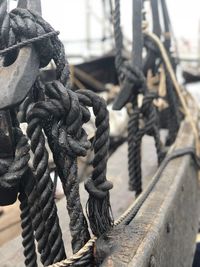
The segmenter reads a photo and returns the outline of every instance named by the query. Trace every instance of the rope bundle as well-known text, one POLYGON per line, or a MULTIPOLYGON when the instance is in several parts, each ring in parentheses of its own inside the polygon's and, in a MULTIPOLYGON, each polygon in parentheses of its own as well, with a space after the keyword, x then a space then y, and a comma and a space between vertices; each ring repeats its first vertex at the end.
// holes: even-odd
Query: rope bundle
POLYGON ((154 93, 149 93, 144 96, 142 105, 139 109, 137 106, 133 109, 132 114, 129 121, 128 127, 129 133, 128 140, 129 148, 128 146, 129 164, 129 189, 136 192, 137 197, 142 191, 142 180, 141 159, 141 141, 144 135, 147 134, 154 137, 156 149, 157 151, 158 163, 162 163, 161 162, 163 158, 162 145, 160 139, 160 134, 158 128, 158 120, 157 113, 155 108, 152 104, 153 100, 156 98, 154 93))
MULTIPOLYGON (((142 191, 142 181, 141 158, 141 143, 142 139, 145 134, 151 135, 154 137, 157 151, 158 153, 158 161, 160 164, 162 157, 161 144, 158 126, 158 122, 157 113, 156 109, 153 104, 153 100, 157 98, 156 94, 149 93, 146 84, 146 80, 143 73, 143 70, 141 70, 130 61, 124 61, 122 57, 122 43, 123 41, 120 23, 120 0, 115 0, 114 26, 116 50, 116 68, 118 72, 119 78, 121 85, 121 94, 118 98, 116 102, 119 102, 121 97, 127 93, 127 96, 120 108, 128 103, 131 103, 131 112, 129 112, 128 133, 128 151, 129 185, 129 189, 135 191, 137 197, 142 191), (137 98, 141 93, 143 96, 143 102, 140 108, 138 105, 137 98), (141 120, 144 124, 144 127, 141 127, 141 120)), ((152 50, 155 54, 159 54, 155 48, 156 47, 151 44, 154 43, 149 41, 146 45, 150 45, 152 50)), ((153 61, 149 58, 146 58, 145 66, 149 65, 153 61)))
MULTIPOLYGON (((69 70, 63 46, 52 27, 38 15, 25 9, 16 9, 8 14, 5 0, 0 3, 0 44, 1 54, 7 53, 4 59, 5 66, 13 55, 13 48, 19 47, 25 41, 33 43, 40 59, 40 67, 46 66, 52 59, 56 64, 57 80, 50 83, 44 83, 38 78, 26 98, 20 106, 18 117, 21 121, 28 123, 27 134, 30 141, 29 147, 27 138, 22 134, 17 121, 15 128, 16 134, 15 159, 11 162, 0 161, 0 187, 9 188, 19 185, 19 195, 21 214, 23 243, 26 266, 37 267, 37 259, 35 241, 37 241, 37 249, 40 254, 42 263, 46 266, 66 266, 70 265, 77 266, 88 266, 93 263, 92 246, 96 238, 90 239, 89 227, 81 204, 79 192, 79 183, 77 177, 77 157, 86 155, 89 149, 94 149, 93 170, 92 174, 85 183, 85 187, 89 195, 87 206, 87 214, 92 232, 97 238, 110 229, 114 224, 110 205, 109 194, 112 184, 106 179, 106 173, 109 144, 109 118, 106 103, 92 92, 85 90, 72 91, 69 82, 69 70), (70 259, 66 259, 66 255, 56 207, 54 200, 53 186, 48 165, 48 153, 45 146, 47 141, 52 152, 57 171, 61 180, 66 198, 68 212, 70 219, 70 229, 72 240, 72 248, 75 255, 70 259), (87 134, 83 127, 90 119, 90 113, 88 107, 92 107, 95 118, 96 131, 92 144, 88 141, 87 134), (32 169, 28 166, 30 147, 34 155, 32 169)), ((145 66, 148 71, 151 60, 146 60, 144 70, 139 69, 128 61, 124 61, 122 55, 123 40, 120 25, 120 1, 116 0, 114 29, 116 44, 116 65, 123 92, 133 92, 128 99, 132 106, 128 128, 129 160, 129 182, 130 190, 135 190, 137 197, 142 191, 141 150, 141 143, 143 136, 147 134, 154 137, 159 163, 163 160, 163 155, 159 132, 157 110, 152 102, 158 97, 146 89, 145 66), (143 94, 143 100, 140 105, 137 101, 139 94, 143 94)), ((160 49, 154 44, 152 36, 146 36, 146 46, 149 51, 153 52, 154 56, 160 57, 160 49)), ((116 225, 127 219, 133 209, 129 209, 115 224, 116 225)), ((168 89, 168 95, 169 102, 175 105, 174 98, 168 89)), ((153 72, 157 71, 155 64, 153 72)), ((164 60, 167 68, 168 62, 164 60)))
MULTIPOLYGON (((62 182, 64 191, 67 201, 67 207, 70 219, 70 228, 72 239, 72 246, 74 254, 81 249, 90 238, 87 221, 83 212, 79 194, 79 183, 77 177, 77 157, 86 155, 91 145, 82 126, 90 120, 90 113, 88 107, 92 107, 96 118, 96 132, 93 143, 94 152, 93 171, 85 186, 89 194, 87 209, 88 216, 92 232, 97 236, 108 230, 113 224, 112 214, 110 209, 109 194, 112 184, 106 180, 106 171, 109 143, 109 122, 106 104, 102 99, 91 92, 80 90, 74 93, 70 88, 68 63, 65 57, 65 52, 62 44, 56 35, 50 35, 55 30, 37 14, 28 10, 16 8, 8 14, 6 0, 3 0, 0 5, 0 49, 5 51, 4 64, 9 64, 9 60, 14 56, 13 50, 5 50, 13 47, 17 47, 26 40, 32 42, 38 54, 40 61, 40 67, 46 66, 52 59, 56 64, 57 80, 45 85, 38 77, 26 98, 20 106, 18 117, 20 121, 28 123, 27 135, 30 140, 30 146, 27 142, 27 138, 22 135, 20 140, 16 139, 15 158, 13 163, 6 165, 2 163, 0 167, 1 179, 1 186, 11 187, 18 182, 20 189, 19 199, 21 203, 22 234, 26 267, 37 267, 37 256, 35 251, 34 238, 37 242, 37 249, 41 256, 41 262, 46 266, 62 260, 66 257, 56 206, 54 201, 53 186, 48 165, 48 153, 46 149, 46 136, 53 155, 57 170, 62 182), (33 155, 33 164, 32 169, 28 166, 30 147, 33 155), (37 38, 45 36, 45 38, 37 38)), ((91 259, 91 255, 85 256, 82 261, 88 263, 91 259)), ((21 133, 18 122, 17 129, 21 133)))

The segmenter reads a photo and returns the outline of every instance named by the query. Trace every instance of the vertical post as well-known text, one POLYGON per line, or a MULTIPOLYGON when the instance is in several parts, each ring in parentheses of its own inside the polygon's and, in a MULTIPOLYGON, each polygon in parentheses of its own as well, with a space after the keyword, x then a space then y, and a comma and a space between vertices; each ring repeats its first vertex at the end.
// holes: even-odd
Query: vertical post
POLYGON ((153 19, 153 31, 159 38, 161 34, 160 18, 159 17, 158 3, 158 0, 151 0, 152 15, 153 19))
POLYGON ((21 8, 32 10, 40 14, 41 15, 42 13, 41 0, 18 0, 18 7, 21 8))
POLYGON ((198 51, 197 54, 198 52, 197 58, 198 56, 198 69, 200 69, 200 21, 199 19, 198 28, 198 51))
POLYGON ((165 36, 165 41, 164 43, 167 51, 169 51, 171 46, 171 38, 170 33, 171 35, 170 26, 170 20, 168 11, 167 6, 165 0, 161 0, 163 15, 164 22, 165 36))
MULTIPOLYGON (((10 112, 8 111, 0 110, 0 163, 5 164, 9 161, 14 157, 14 147, 13 136, 11 119, 10 112)), ((0 205, 8 205, 14 203, 17 197, 17 194, 18 188, 13 188, 12 190, 5 188, 0 187, 0 205)), ((0 67, 2 67, 3 61, 2 59, 0 62, 0 67)), ((8 1, 7 4, 11 4, 8 1)))
POLYGON ((142 12, 143 0, 134 0, 132 1, 133 9, 133 38, 132 57, 132 63, 140 69, 142 69, 142 58, 143 42, 142 23, 142 12))
MULTIPOLYGON (((1 109, 0 114, 0 160, 1 164, 5 165, 13 159, 14 155, 14 147, 13 136, 11 119, 9 111, 2 111, 1 109)), ((17 187, 13 188, 8 188, 0 187, 0 205, 3 206, 12 204, 16 201, 18 189, 17 187)))
POLYGON ((108 26, 106 25, 107 21, 106 7, 105 4, 106 6, 105 0, 102 0, 102 12, 103 16, 102 23, 102 53, 104 53, 105 49, 105 38, 107 34, 106 27, 108 26))
POLYGON ((91 15, 91 11, 90 0, 86 0, 86 32, 87 48, 88 52, 89 52, 91 48, 90 41, 91 36, 90 35, 90 31, 91 15))

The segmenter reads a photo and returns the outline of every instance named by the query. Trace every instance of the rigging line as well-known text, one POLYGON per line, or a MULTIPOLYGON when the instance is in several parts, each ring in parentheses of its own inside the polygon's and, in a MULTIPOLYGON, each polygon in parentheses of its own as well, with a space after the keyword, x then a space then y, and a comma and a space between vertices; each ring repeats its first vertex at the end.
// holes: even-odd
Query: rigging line
POLYGON ((182 106, 186 115, 188 118, 195 137, 196 149, 197 154, 199 157, 200 153, 200 147, 199 134, 195 123, 192 115, 187 105, 184 97, 182 93, 181 88, 178 82, 168 55, 166 50, 163 44, 157 36, 153 33, 146 31, 144 31, 144 34, 151 38, 156 44, 158 47, 161 53, 162 58, 165 63, 167 70, 168 71, 172 81, 175 89, 180 100, 182 106))

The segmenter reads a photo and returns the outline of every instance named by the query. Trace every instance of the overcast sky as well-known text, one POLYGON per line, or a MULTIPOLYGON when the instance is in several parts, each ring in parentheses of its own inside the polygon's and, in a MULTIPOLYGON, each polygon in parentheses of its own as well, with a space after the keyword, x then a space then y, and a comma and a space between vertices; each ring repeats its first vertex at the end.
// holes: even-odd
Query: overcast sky
MULTIPOLYGON (((65 41, 77 39, 84 39, 86 35, 86 2, 89 1, 94 8, 95 12, 100 18, 102 14, 101 4, 101 0, 42 0, 42 7, 43 17, 52 24, 53 27, 61 32, 60 38, 65 41)), ((200 0, 166 0, 169 10, 175 34, 177 38, 183 38, 191 40, 193 44, 197 45, 199 23, 200 21, 200 0)), ((122 12, 122 21, 123 27, 127 36, 131 39, 131 15, 132 7, 131 9, 132 0, 121 0, 122 12)), ((91 34, 93 38, 97 37, 101 37, 102 29, 100 25, 93 20, 92 19, 91 28, 91 34)))
MULTIPOLYGON (((63 36, 67 38, 69 36, 75 36, 75 28, 84 31, 85 21, 85 4, 87 0, 55 0, 42 0, 43 8, 43 14, 56 28, 61 29, 63 36)), ((166 0, 168 5, 175 32, 177 36, 183 36, 192 38, 196 37, 198 30, 198 26, 200 18, 200 0, 166 0)), ((121 0, 123 18, 127 21, 123 22, 127 25, 130 20, 131 14, 130 15, 131 8, 131 4, 132 0, 121 0)), ((90 0, 95 9, 97 14, 101 15, 101 9, 100 0, 90 0)), ((78 30, 80 37, 81 32, 78 30)))

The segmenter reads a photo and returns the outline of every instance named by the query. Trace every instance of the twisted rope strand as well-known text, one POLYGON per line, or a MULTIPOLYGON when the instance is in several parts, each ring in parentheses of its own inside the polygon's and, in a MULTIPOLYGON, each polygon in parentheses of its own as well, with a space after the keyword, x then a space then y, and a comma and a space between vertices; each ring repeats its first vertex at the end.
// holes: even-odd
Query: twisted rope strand
POLYGON ((53 153, 54 160, 56 164, 58 172, 62 182, 64 191, 67 199, 67 207, 70 218, 70 229, 72 237, 72 247, 74 252, 78 251, 90 238, 85 217, 81 205, 79 193, 79 184, 77 176, 76 155, 72 153, 71 149, 73 149, 70 144, 74 142, 70 141, 70 136, 66 136, 66 134, 72 135, 76 138, 79 138, 80 126, 81 119, 77 101, 78 100, 75 94, 65 87, 59 82, 48 83, 46 87, 47 96, 50 97, 47 102, 39 102, 34 105, 31 112, 29 114, 29 118, 38 120, 38 124, 43 125, 47 136, 50 147, 53 153), (62 126, 57 122, 66 120, 66 127, 62 126))
POLYGON ((32 224, 32 221, 30 215, 30 210, 28 204, 27 198, 24 193, 20 193, 19 198, 20 204, 21 216, 20 214, 21 219, 22 235, 23 241, 22 243, 24 248, 25 264, 28 267, 37 267, 37 256, 35 248, 34 235, 32 224))
POLYGON ((109 196, 109 191, 113 185, 106 178, 106 172, 108 156, 109 144, 109 117, 105 101, 90 91, 82 90, 75 91, 77 92, 80 103, 86 106, 92 107, 95 117, 96 115, 95 123, 96 127, 96 131, 94 145, 94 151, 93 170, 92 177, 85 183, 85 187, 89 194, 89 198, 87 208, 88 216, 90 223, 91 228, 94 235, 99 236, 103 233, 107 231, 111 228, 113 224, 113 220, 111 210, 109 196))
POLYGON ((51 248, 51 252, 48 259, 48 263, 44 264, 50 264, 54 262, 59 261, 65 258, 65 254, 64 245, 62 239, 62 234, 60 229, 59 222, 57 215, 57 209, 54 201, 53 190, 53 184, 50 177, 50 173, 48 167, 48 153, 45 147, 45 139, 42 130, 41 126, 38 124, 38 120, 36 119, 29 120, 28 113, 27 118, 28 123, 27 134, 31 142, 31 149, 34 155, 33 166, 35 174, 35 178, 37 182, 37 187, 39 198, 39 205, 41 209, 42 213, 42 217, 44 221, 45 225, 45 230, 48 235, 48 243, 51 248))

